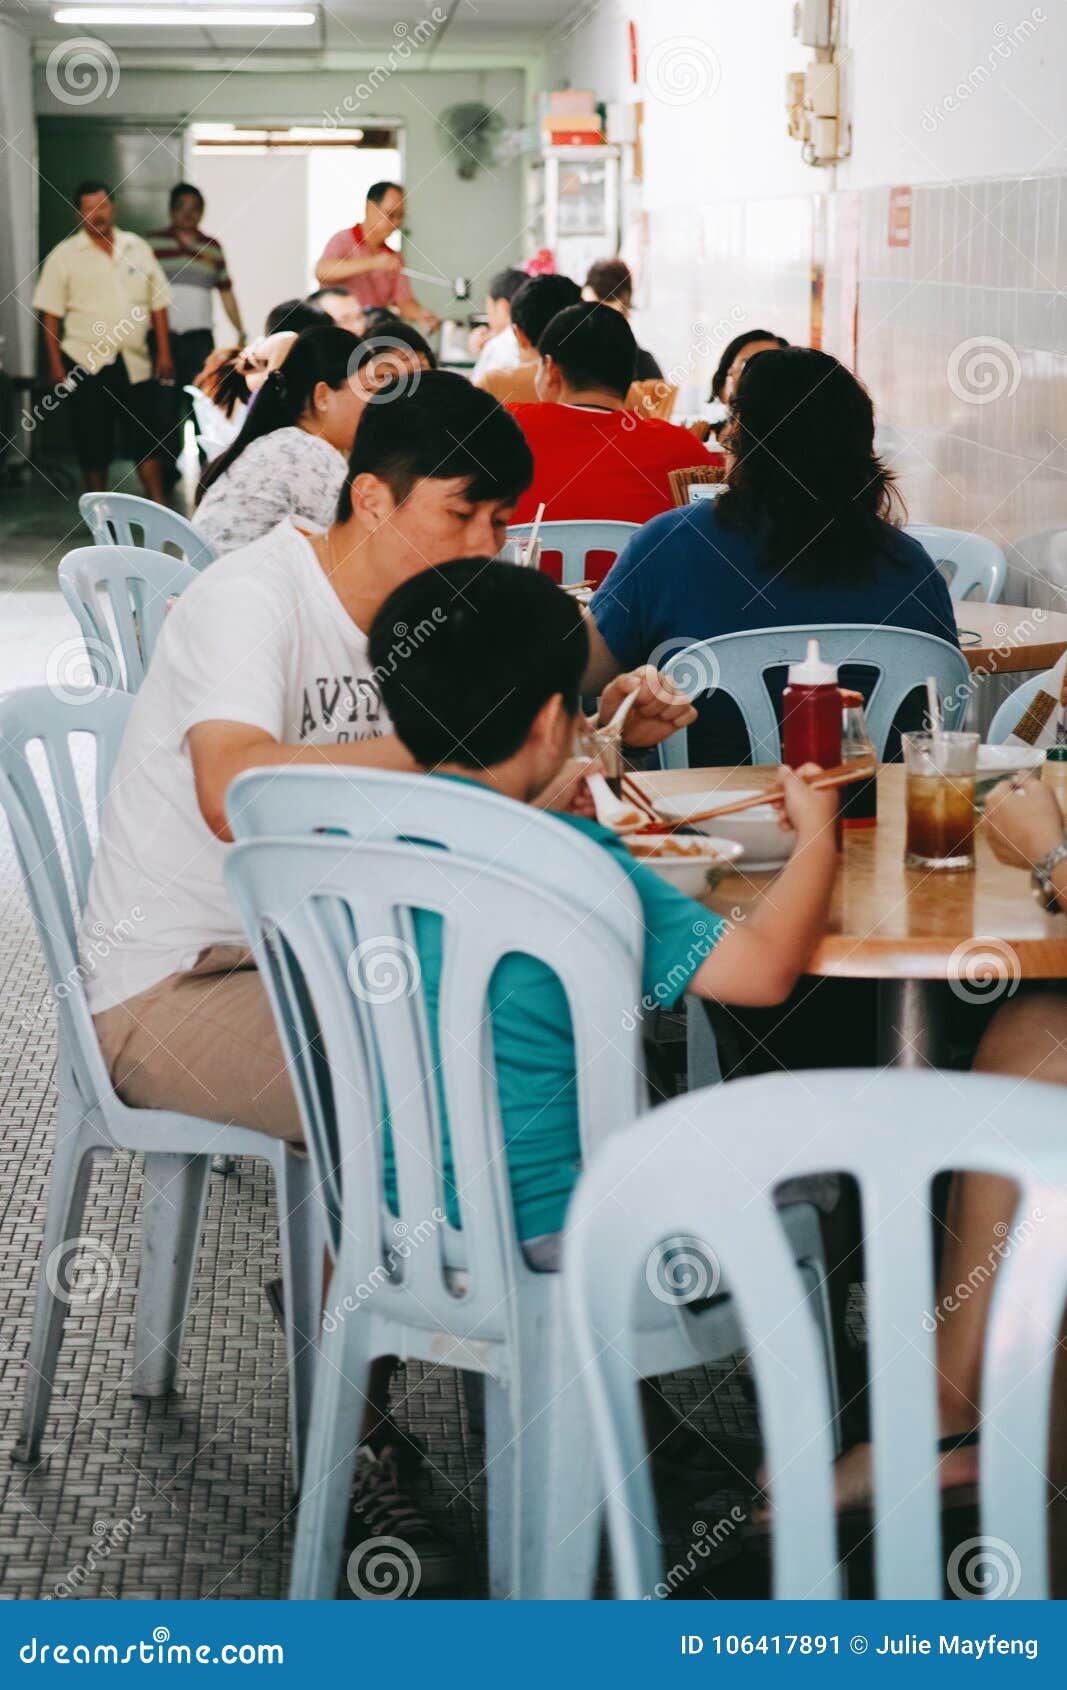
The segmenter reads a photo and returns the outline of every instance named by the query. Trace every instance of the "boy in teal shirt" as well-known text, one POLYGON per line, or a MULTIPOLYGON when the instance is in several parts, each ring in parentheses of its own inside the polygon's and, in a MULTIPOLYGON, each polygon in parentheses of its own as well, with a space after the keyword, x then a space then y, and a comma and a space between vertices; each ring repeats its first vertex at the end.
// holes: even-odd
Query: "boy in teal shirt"
MULTIPOLYGON (((468 559, 423 571, 394 591, 382 606, 371 631, 369 654, 397 735, 416 761, 432 775, 463 779, 524 803, 544 803, 544 794, 558 786, 574 741, 581 679, 589 657, 585 618, 577 603, 541 573, 483 559, 468 559), (397 659, 396 627, 432 629, 397 659)), ((617 836, 584 814, 559 813, 559 826, 579 828, 626 871, 640 899, 645 933, 642 973, 643 1000, 663 1005, 684 993, 750 1006, 771 1005, 786 998, 824 926, 836 867, 834 824, 837 794, 814 792, 798 774, 782 770, 786 814, 798 837, 772 900, 732 928, 633 858, 617 836)), ((501 1116, 518 1237, 532 1266, 555 1269, 566 1207, 579 1173, 580 1148, 573 1036, 565 994, 552 970, 527 955, 505 956, 491 982, 489 999, 501 1116)), ((429 1021, 434 1031, 441 966, 442 919, 428 912, 416 912, 415 930, 429 1021)), ((446 1126, 443 1171, 451 1220, 461 1220, 461 1193, 454 1192, 446 1126)), ((386 1156, 387 1187, 393 1187, 392 1157, 386 1156)))

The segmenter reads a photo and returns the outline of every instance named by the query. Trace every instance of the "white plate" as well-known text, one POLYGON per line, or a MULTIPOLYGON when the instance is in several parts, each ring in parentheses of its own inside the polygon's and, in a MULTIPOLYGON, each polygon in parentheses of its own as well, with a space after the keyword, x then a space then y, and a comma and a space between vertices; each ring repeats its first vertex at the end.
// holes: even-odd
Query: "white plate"
MULTIPOLYGON (((736 842, 743 848, 745 868, 755 872, 780 868, 792 852, 796 838, 794 830, 783 831, 779 824, 778 812, 773 805, 765 804, 735 814, 722 816, 711 815, 705 820, 693 824, 700 832, 736 842)), ((689 816, 759 795, 760 789, 721 789, 656 796, 656 808, 669 820, 686 820, 689 816)))
POLYGON ((977 771, 979 776, 1008 774, 1020 769, 1038 768, 1044 762, 1045 752, 1043 747, 1020 746, 1005 744, 979 745, 977 756, 977 771))
POLYGON ((742 856, 742 848, 734 841, 716 837, 706 837, 703 842, 705 849, 700 856, 679 857, 648 855, 637 852, 631 852, 636 858, 685 895, 698 899, 706 890, 708 873, 713 870, 728 868, 742 856))

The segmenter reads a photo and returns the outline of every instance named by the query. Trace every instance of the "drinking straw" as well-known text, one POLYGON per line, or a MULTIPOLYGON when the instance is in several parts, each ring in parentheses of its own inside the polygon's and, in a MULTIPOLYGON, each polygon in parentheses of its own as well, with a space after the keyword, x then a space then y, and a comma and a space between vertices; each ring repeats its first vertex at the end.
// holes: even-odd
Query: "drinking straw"
POLYGON ((943 764, 943 729, 941 708, 936 679, 930 675, 926 682, 928 713, 933 743, 933 761, 936 768, 941 772, 943 764))
POLYGON ((539 504, 524 551, 524 563, 528 561, 533 555, 533 550, 538 538, 539 531, 545 510, 545 502, 543 501, 539 504))

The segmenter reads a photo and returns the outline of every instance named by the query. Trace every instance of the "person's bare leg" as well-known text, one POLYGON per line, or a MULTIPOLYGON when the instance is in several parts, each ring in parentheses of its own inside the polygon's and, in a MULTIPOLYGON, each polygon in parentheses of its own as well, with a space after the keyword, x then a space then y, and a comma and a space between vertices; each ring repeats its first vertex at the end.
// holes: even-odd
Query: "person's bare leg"
POLYGON ((161 504, 166 504, 161 458, 151 457, 140 462, 136 467, 145 497, 161 504))
MULTIPOLYGON (((984 1338, 997 1263, 1016 1208, 1016 1188, 1011 1181, 984 1174, 960 1174, 953 1180, 946 1220, 947 1236, 939 1278, 937 1363, 941 1435, 970 1431, 977 1427, 984 1338)), ((1005 1002, 991 1021, 975 1055, 974 1071, 1067 1085, 1067 992, 1035 990, 1005 1002)), ((868 1443, 848 1450, 835 1467, 835 1487, 839 1507, 858 1506, 871 1495, 871 1451, 868 1443)), ((941 1484, 948 1486, 973 1482, 977 1476, 977 1450, 974 1446, 946 1454, 941 1461, 941 1484)))
POLYGON ((107 468, 90 468, 82 466, 83 492, 96 492, 105 491, 107 486, 107 468))

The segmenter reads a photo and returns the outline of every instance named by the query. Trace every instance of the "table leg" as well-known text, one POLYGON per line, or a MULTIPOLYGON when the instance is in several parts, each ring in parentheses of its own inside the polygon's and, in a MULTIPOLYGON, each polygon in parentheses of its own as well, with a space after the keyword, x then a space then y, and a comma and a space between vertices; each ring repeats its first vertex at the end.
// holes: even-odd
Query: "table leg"
POLYGON ((940 980, 906 979, 880 981, 878 991, 878 1060, 884 1066, 915 1068, 944 1066, 947 1060, 949 1033, 949 995, 946 983, 940 980))

